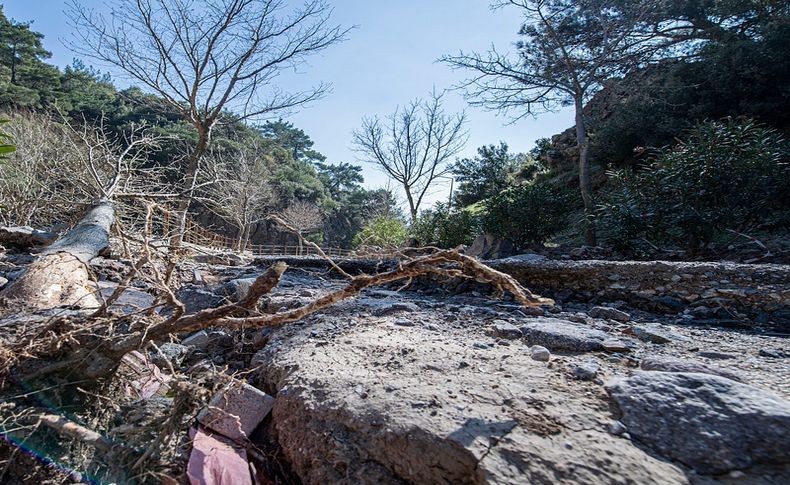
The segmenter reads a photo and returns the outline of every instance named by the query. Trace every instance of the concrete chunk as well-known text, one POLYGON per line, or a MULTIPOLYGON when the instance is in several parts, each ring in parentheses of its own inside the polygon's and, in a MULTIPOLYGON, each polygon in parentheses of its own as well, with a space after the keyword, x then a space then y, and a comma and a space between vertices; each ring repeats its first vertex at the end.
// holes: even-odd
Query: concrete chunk
POLYGON ((198 414, 198 421, 203 425, 233 440, 243 440, 247 438, 273 408, 274 398, 262 391, 245 383, 240 383, 229 389, 219 392, 210 400, 209 405, 198 414))

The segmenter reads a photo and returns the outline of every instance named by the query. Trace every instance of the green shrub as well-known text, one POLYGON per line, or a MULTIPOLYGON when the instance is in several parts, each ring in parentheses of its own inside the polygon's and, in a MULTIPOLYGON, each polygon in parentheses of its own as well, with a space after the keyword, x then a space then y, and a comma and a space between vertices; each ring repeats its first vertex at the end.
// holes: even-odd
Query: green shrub
POLYGON ((789 210, 788 191, 790 187, 790 175, 787 146, 777 132, 748 120, 727 120, 700 124, 688 134, 686 141, 662 153, 648 166, 634 174, 614 173, 615 186, 600 209, 600 224, 613 244, 623 247, 635 247, 639 240, 671 243, 695 253, 729 230, 744 232, 789 210))
POLYGON ((553 235, 563 230, 567 227, 576 202, 575 194, 566 189, 546 183, 535 183, 516 186, 489 199, 486 203, 486 209, 482 222, 484 231, 508 240, 518 247, 523 248, 532 243, 543 243, 553 235))
POLYGON ((480 215, 471 208, 467 208, 453 212, 444 203, 437 203, 433 209, 423 211, 417 219, 411 225, 411 235, 421 244, 434 244, 442 248, 452 248, 462 244, 470 245, 477 235, 482 232, 480 215))
POLYGON ((401 246, 405 241, 408 236, 407 228, 401 220, 392 218, 385 218, 381 217, 373 220, 358 233, 357 233, 352 242, 354 247, 367 246, 373 246, 387 248, 396 248, 401 246))

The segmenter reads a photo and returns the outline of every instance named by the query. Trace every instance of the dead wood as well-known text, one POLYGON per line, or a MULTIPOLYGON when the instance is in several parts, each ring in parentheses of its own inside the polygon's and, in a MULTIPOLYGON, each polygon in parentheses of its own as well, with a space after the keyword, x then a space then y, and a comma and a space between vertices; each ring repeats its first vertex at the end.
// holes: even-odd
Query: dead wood
POLYGON ((51 308, 67 305, 74 305, 82 307, 99 307, 99 302, 96 296, 96 288, 91 282, 88 264, 91 259, 97 256, 109 246, 110 227, 114 218, 114 206, 108 199, 101 199, 91 207, 77 225, 45 250, 28 268, 25 273, 0 293, 0 297, 9 300, 17 300, 32 308, 51 308))

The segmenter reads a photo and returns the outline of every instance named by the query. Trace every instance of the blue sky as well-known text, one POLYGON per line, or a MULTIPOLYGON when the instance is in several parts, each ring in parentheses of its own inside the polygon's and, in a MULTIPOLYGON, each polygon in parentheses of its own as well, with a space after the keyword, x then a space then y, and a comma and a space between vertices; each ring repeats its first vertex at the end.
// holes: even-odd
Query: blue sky
MULTIPOLYGON (((351 132, 360 125, 364 116, 385 115, 414 98, 426 96, 434 86, 440 91, 462 80, 463 74, 435 61, 442 55, 472 50, 483 51, 493 44, 500 50, 511 50, 520 22, 517 12, 509 9, 490 11, 488 0, 328 0, 334 7, 333 21, 344 26, 358 26, 349 35, 348 40, 310 59, 309 64, 280 78, 284 88, 309 86, 321 81, 332 83, 333 89, 327 96, 287 118, 307 133, 330 162, 346 161, 363 165, 367 187, 383 187, 387 178, 370 165, 361 163, 351 144, 351 132)), ((475 108, 468 108, 460 93, 452 92, 447 95, 446 108, 451 111, 467 110, 470 138, 462 156, 473 156, 478 146, 505 141, 513 151, 529 151, 537 139, 555 134, 573 125, 572 111, 541 115, 538 119, 528 118, 509 125, 509 119, 475 108)), ((33 21, 33 29, 45 35, 45 46, 54 54, 50 62, 62 66, 72 63, 74 55, 63 43, 71 34, 64 12, 65 0, 6 0, 3 4, 7 16, 22 21, 33 21)), ((443 187, 431 195, 429 203, 447 196, 448 187, 443 187)), ((99 0, 80 0, 85 4, 100 10, 105 2, 99 0)), ((105 71, 106 66, 94 65, 105 71)))

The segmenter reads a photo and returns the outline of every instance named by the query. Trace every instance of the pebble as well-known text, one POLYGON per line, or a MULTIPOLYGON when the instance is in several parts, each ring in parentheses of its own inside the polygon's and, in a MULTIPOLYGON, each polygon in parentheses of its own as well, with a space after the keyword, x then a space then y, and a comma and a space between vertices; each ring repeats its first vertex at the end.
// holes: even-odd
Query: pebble
POLYGON ((551 355, 550 351, 546 348, 542 346, 534 345, 530 350, 532 359, 538 361, 545 362, 549 361, 551 355))

